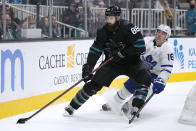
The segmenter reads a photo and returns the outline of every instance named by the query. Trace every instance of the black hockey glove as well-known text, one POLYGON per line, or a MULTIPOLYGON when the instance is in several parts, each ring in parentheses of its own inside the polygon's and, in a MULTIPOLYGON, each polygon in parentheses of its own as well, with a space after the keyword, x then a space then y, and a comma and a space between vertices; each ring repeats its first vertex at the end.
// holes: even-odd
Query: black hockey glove
POLYGON ((117 43, 115 42, 111 39, 108 40, 110 41, 106 43, 106 48, 107 46, 106 51, 107 53, 108 51, 109 57, 113 57, 112 62, 117 62, 124 58, 125 57, 125 53, 123 51, 125 47, 125 46, 126 45, 121 42, 117 43))
POLYGON ((88 64, 84 64, 82 68, 82 77, 84 80, 84 82, 87 82, 92 79, 93 75, 94 74, 90 74, 92 70, 88 64))
POLYGON ((115 63, 120 61, 121 60, 126 56, 124 55, 123 54, 121 51, 118 51, 112 55, 113 59, 112 58, 112 62, 116 62, 115 63))

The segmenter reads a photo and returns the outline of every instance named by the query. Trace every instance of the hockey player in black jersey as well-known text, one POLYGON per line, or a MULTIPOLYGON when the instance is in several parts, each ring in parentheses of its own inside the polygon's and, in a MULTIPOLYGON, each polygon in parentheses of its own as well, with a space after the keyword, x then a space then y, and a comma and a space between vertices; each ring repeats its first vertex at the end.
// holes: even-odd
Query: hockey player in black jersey
POLYGON ((149 87, 151 83, 151 75, 149 71, 146 67, 144 63, 140 60, 140 56, 145 50, 145 43, 142 35, 138 27, 130 23, 128 24, 120 20, 121 9, 117 6, 112 6, 107 8, 105 12, 106 18, 106 24, 102 28, 97 30, 97 35, 96 39, 93 44, 90 48, 87 60, 87 63, 83 65, 82 72, 82 77, 85 78, 89 75, 88 79, 84 79, 85 84, 81 90, 79 90, 68 106, 65 109, 65 115, 73 115, 74 111, 83 105, 91 96, 95 94, 102 89, 103 86, 109 87, 109 86, 114 79, 120 75, 126 75, 131 78, 135 80, 138 84, 137 85, 137 89, 134 95, 136 96, 133 101, 133 109, 139 109, 143 105, 147 95, 149 87), (113 59, 101 68, 92 76, 90 73, 93 69, 97 61, 100 57, 103 52, 105 55, 105 60, 108 60, 111 56, 113 59))

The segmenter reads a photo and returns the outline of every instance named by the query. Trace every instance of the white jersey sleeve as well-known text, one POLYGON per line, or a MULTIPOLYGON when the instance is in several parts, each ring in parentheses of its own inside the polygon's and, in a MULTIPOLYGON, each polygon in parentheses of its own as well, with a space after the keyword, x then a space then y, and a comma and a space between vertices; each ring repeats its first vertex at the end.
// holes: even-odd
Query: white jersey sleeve
POLYGON ((174 55, 173 51, 172 44, 167 41, 162 45, 161 49, 162 47, 161 51, 160 62, 159 60, 160 64, 160 74, 157 76, 160 77, 166 82, 169 78, 171 74, 173 67, 174 55))

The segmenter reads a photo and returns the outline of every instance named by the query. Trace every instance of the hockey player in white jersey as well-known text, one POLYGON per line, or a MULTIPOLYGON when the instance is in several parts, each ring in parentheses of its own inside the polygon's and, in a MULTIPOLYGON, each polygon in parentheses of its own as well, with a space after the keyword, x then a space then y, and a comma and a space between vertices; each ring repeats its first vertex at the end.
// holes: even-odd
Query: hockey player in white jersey
POLYGON ((145 62, 149 69, 151 73, 152 77, 152 85, 148 94, 145 90, 141 89, 136 91, 136 87, 137 83, 132 79, 131 78, 127 80, 124 84, 124 85, 125 86, 115 93, 114 98, 112 101, 108 101, 108 103, 103 105, 102 108, 104 110, 111 110, 111 109, 116 111, 120 109, 124 115, 125 116, 130 120, 133 116, 138 110, 138 108, 134 105, 137 104, 131 101, 136 98, 143 99, 144 99, 143 96, 147 96, 152 91, 157 94, 161 93, 164 89, 167 81, 170 77, 173 66, 174 57, 172 44, 168 42, 168 38, 169 38, 171 34, 171 30, 169 26, 161 24, 157 29, 155 34, 155 38, 150 39, 149 41, 145 41, 146 45, 146 51, 145 53, 141 55, 141 59, 145 62), (126 98, 127 98, 133 94, 133 96, 124 104, 126 98))

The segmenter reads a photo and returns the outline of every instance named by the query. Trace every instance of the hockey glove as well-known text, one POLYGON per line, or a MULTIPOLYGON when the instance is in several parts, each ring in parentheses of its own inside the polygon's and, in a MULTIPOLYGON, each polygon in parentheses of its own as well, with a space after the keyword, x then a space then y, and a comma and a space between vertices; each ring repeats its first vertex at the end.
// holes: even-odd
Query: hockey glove
POLYGON ((88 82, 90 79, 91 81, 91 79, 93 76, 93 74, 90 74, 92 70, 88 64, 84 64, 82 68, 82 77, 84 80, 84 82, 88 82))
POLYGON ((119 51, 115 53, 111 56, 113 57, 112 62, 118 62, 125 57, 121 52, 122 51, 119 51))
POLYGON ((154 93, 158 94, 163 91, 165 87, 165 83, 163 79, 159 77, 157 77, 154 81, 153 87, 152 88, 154 93))

